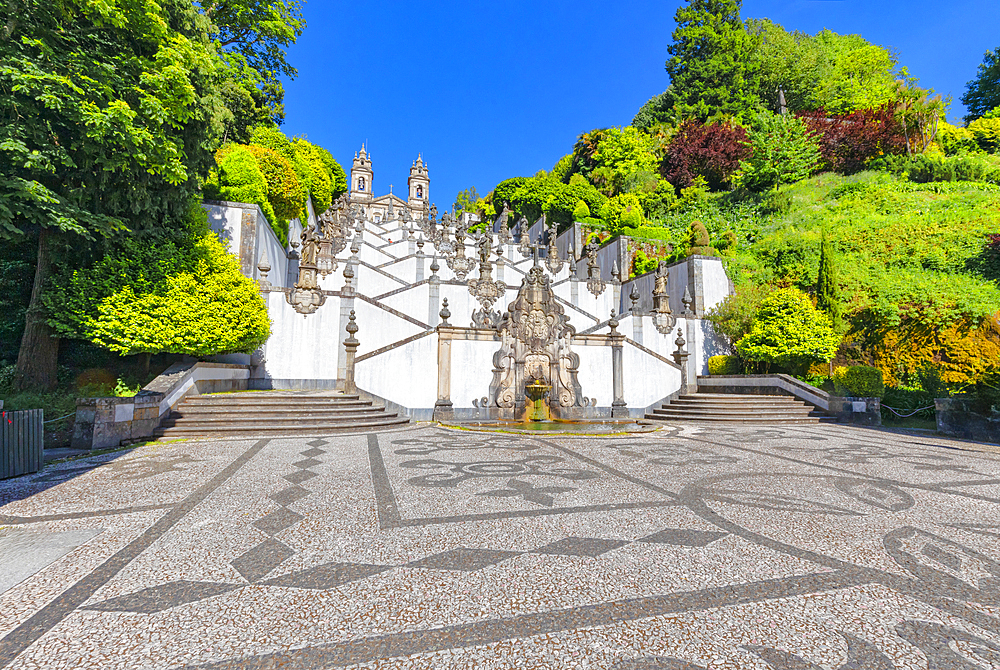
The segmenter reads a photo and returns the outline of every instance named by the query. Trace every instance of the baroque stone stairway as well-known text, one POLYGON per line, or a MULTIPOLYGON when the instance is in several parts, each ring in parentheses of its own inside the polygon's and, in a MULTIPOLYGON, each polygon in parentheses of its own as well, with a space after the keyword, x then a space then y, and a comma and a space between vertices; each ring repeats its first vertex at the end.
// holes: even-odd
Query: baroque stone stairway
POLYGON ((344 432, 364 432, 399 427, 408 423, 410 418, 400 416, 354 394, 345 394, 334 391, 248 391, 192 396, 181 401, 155 432, 155 436, 162 438, 193 438, 324 436, 344 432))
POLYGON ((698 393, 682 395, 645 415, 646 420, 677 422, 725 422, 771 424, 802 424, 835 421, 820 410, 794 397, 785 395, 762 395, 707 393, 698 393))

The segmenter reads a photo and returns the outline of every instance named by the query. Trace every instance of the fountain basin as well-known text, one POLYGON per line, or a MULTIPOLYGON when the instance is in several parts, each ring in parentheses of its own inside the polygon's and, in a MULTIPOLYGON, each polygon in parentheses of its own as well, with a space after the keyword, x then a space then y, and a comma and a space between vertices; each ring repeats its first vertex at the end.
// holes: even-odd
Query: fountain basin
POLYGON ((450 424, 441 424, 447 427, 486 432, 510 432, 530 434, 558 434, 603 435, 653 432, 659 428, 652 424, 640 423, 633 419, 595 421, 579 420, 534 421, 475 421, 450 424))

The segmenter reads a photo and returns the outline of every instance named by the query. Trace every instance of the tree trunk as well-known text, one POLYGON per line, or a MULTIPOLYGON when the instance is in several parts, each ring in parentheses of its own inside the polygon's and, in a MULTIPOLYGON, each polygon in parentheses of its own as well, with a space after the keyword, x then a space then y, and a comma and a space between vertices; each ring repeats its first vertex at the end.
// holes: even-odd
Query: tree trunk
POLYGON ((50 273, 50 253, 49 244, 52 233, 46 229, 42 229, 39 236, 37 263, 32 292, 26 315, 25 327, 21 342, 16 366, 15 385, 20 390, 53 390, 57 383, 57 368, 59 341, 46 321, 42 299, 44 284, 50 273))

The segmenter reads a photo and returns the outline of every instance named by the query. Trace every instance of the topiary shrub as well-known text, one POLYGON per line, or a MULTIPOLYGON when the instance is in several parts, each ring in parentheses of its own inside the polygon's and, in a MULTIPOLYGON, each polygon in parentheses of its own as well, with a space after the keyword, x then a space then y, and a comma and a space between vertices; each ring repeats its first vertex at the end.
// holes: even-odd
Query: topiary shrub
POLYGON ((742 364, 738 356, 730 355, 719 355, 708 358, 708 370, 710 375, 737 375, 742 373, 742 364))
POLYGON ((710 244, 710 239, 708 231, 704 224, 697 220, 694 220, 689 227, 688 240, 688 256, 696 255, 711 256, 718 256, 717 252, 710 244))
POLYGON ((867 366, 840 366, 834 369, 833 378, 837 393, 845 396, 856 397, 883 397, 885 393, 882 371, 878 368, 867 366))
POLYGON ((578 200, 578 201, 573 210, 573 220, 578 222, 590 217, 591 213, 589 208, 584 200, 578 200))
POLYGON ((841 338, 833 329, 827 316, 815 308, 809 296, 796 288, 784 288, 776 291, 761 302, 749 332, 738 341, 735 349, 744 360, 761 362, 766 365, 778 365, 794 374, 804 372, 813 362, 830 361, 837 352, 841 338))

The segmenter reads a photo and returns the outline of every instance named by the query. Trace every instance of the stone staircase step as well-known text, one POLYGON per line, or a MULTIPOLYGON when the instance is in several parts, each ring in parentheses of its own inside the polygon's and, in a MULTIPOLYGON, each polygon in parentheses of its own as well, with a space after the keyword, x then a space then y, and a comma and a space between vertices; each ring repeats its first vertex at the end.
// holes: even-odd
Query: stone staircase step
POLYGON ((647 413, 644 418, 651 421, 756 423, 773 424, 813 424, 832 419, 811 405, 792 396, 782 395, 696 393, 683 395, 647 413))
POLYGON ((302 436, 396 428, 408 424, 410 420, 362 398, 357 394, 347 394, 331 391, 263 391, 259 392, 241 392, 194 396, 184 399, 164 421, 153 435, 159 438, 205 438, 302 436))

